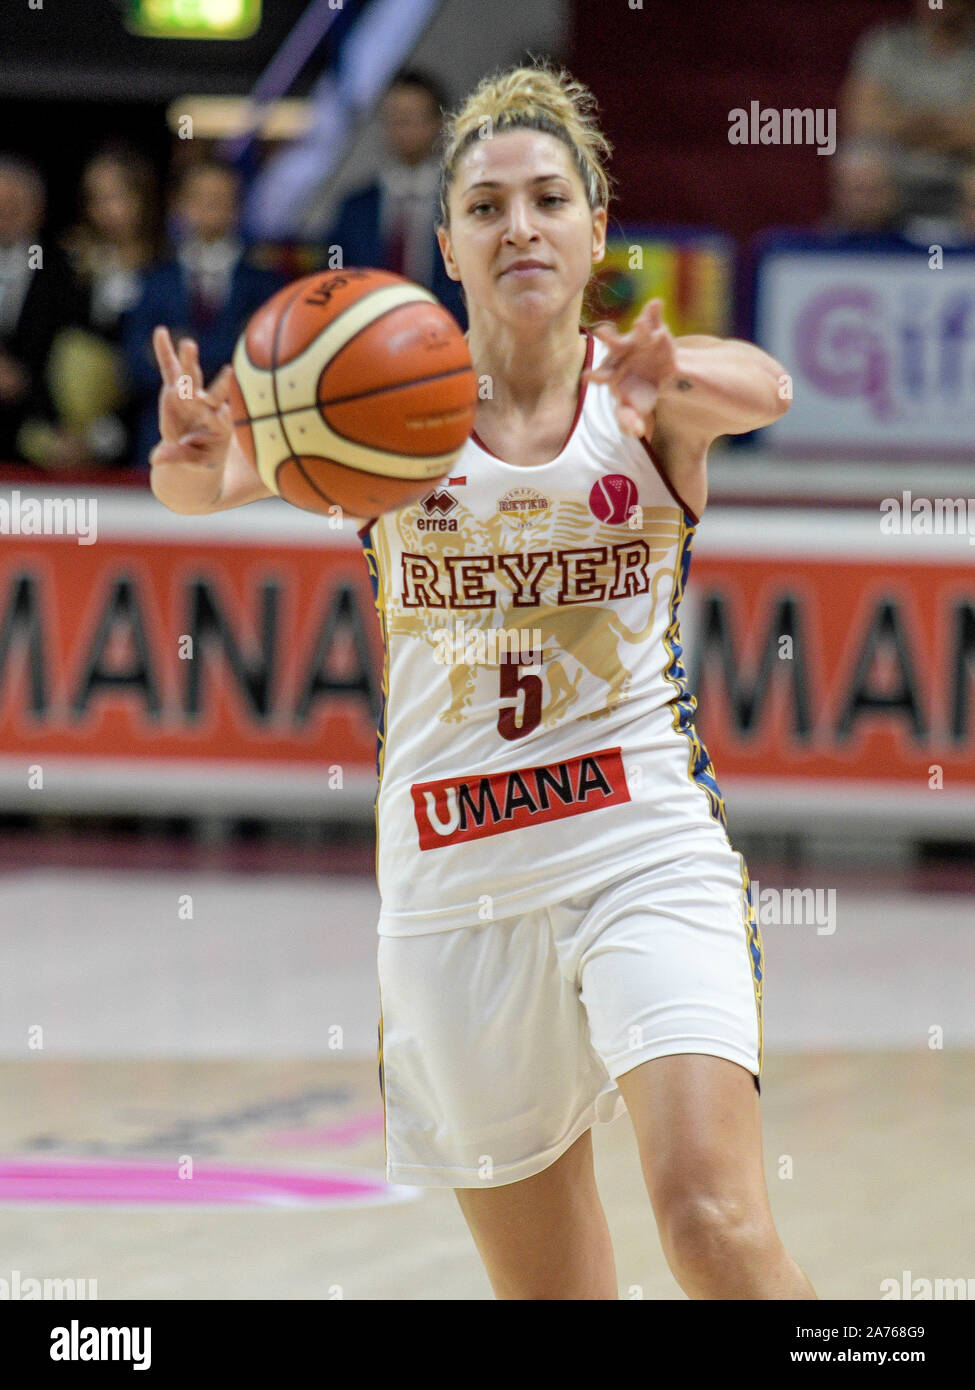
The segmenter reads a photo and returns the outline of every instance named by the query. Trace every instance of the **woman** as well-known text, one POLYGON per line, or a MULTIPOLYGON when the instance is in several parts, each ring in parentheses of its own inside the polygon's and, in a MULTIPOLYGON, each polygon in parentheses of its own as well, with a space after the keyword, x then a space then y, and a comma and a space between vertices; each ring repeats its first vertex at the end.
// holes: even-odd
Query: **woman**
MULTIPOLYGON (((449 274, 462 282, 470 314, 469 347, 482 391, 472 435, 443 489, 458 532, 425 526, 422 502, 370 523, 363 530, 387 640, 387 681, 378 812, 380 1050, 389 1179, 453 1187, 498 1298, 616 1299, 613 1251, 594 1179, 591 1124, 629 1110, 663 1247, 676 1279, 691 1298, 816 1298, 808 1280, 782 1247, 772 1221, 763 1170, 758 1089, 761 1064, 761 947, 744 864, 730 847, 714 771, 694 729, 676 622, 694 527, 707 500, 706 453, 715 436, 760 428, 783 413, 780 365, 749 343, 671 336, 654 301, 628 335, 579 328, 585 287, 604 250, 609 190, 591 94, 567 75, 539 64, 487 78, 449 121, 443 161, 441 249, 449 274), (486 626, 530 630, 532 647, 518 662, 452 666, 433 655, 436 629, 486 626)), ((231 441, 225 373, 205 392, 192 343, 176 355, 164 329, 155 341, 164 381, 151 485, 174 511, 209 512, 269 495, 231 441), (181 371, 194 377, 197 400, 180 402, 175 386, 181 371)))
POLYGON ((58 419, 56 424, 33 419, 22 432, 20 448, 27 459, 51 471, 119 465, 127 459, 135 421, 135 406, 130 393, 120 346, 124 316, 140 297, 142 272, 150 266, 159 249, 157 184, 151 163, 138 153, 113 142, 94 155, 84 169, 81 182, 82 221, 65 239, 65 247, 84 296, 86 326, 62 329, 53 345, 46 372, 58 419))
POLYGON ((163 247, 158 212, 159 203, 158 180, 149 159, 122 145, 106 145, 89 160, 83 172, 81 182, 82 220, 66 243, 76 271, 87 292, 89 303, 89 322, 92 329, 116 344, 121 340, 124 315, 137 302, 141 291, 141 275, 157 261, 163 247))

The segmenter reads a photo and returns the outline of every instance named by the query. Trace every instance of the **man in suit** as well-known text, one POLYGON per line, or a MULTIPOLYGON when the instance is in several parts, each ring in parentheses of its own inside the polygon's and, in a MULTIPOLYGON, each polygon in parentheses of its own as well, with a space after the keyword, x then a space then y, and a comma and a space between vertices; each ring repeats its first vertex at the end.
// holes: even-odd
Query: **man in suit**
POLYGON ((82 293, 62 252, 39 236, 45 213, 46 194, 41 174, 31 163, 12 156, 0 156, 0 463, 23 461, 16 442, 21 426, 27 418, 54 419, 56 414, 45 379, 45 369, 53 341, 62 328, 85 321, 82 293))
POLYGON ((371 266, 393 270, 428 288, 454 315, 464 331, 469 326, 460 286, 447 275, 434 230, 439 218, 439 142, 442 112, 447 103, 439 84, 426 74, 405 69, 392 82, 382 105, 385 140, 391 157, 385 162, 374 181, 345 197, 328 240, 329 246, 341 248, 343 266, 371 266))
POLYGON ((175 207, 178 231, 176 259, 146 273, 140 302, 130 311, 125 328, 125 348, 130 378, 142 401, 134 461, 137 467, 149 469, 148 454, 158 438, 157 413, 159 375, 151 343, 152 332, 157 323, 169 327, 175 338, 190 336, 198 342, 203 373, 209 380, 232 356, 238 336, 252 314, 285 282, 275 273, 249 264, 238 232, 241 194, 240 177, 232 167, 211 159, 189 166, 179 187, 175 207))

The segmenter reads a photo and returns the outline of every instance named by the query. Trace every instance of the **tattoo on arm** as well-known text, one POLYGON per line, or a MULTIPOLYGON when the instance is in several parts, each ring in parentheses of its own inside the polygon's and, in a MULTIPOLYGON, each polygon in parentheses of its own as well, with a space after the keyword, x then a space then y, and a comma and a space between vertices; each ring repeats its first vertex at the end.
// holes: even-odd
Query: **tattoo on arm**
POLYGON ((678 390, 685 391, 692 389, 692 383, 685 379, 679 379, 676 384, 678 390))

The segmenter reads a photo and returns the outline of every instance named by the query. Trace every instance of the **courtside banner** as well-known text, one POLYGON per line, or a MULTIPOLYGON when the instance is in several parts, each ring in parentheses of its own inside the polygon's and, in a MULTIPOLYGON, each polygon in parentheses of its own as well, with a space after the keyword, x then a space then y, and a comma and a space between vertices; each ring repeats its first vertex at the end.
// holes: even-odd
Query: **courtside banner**
POLYGON ((698 728, 714 762, 732 821, 784 826, 825 818, 859 828, 868 820, 909 823, 919 829, 975 827, 975 501, 898 495, 877 511, 717 508, 707 510, 694 541, 691 575, 681 613, 690 682, 698 697, 698 728))
MULTIPOLYGON (((369 576, 354 520, 341 526, 273 500, 209 517, 176 517, 147 494, 102 491, 58 496, 53 489, 0 488, 0 799, 6 809, 136 808, 150 811, 369 816, 375 792, 376 729, 381 709, 382 645, 369 576)), ((747 820, 777 828, 827 817, 860 826, 871 818, 928 827, 975 827, 975 501, 897 495, 884 511, 710 507, 698 528, 681 616, 685 666, 699 698, 698 727, 713 759, 733 827, 747 820)))
POLYGON ((777 450, 834 455, 845 452, 880 458, 929 457, 940 461, 975 458, 975 393, 971 388, 975 366, 975 248, 964 251, 926 245, 886 251, 813 250, 787 244, 767 248, 757 267, 754 339, 782 363, 791 378, 792 406, 784 416, 763 431, 763 443, 777 450))
POLYGON ((369 575, 352 520, 335 529, 328 518, 299 511, 274 498, 213 516, 176 516, 148 494, 104 490, 60 496, 51 489, 0 488, 0 788, 5 805, 47 810, 75 805, 129 805, 186 811, 248 806, 272 813, 302 808, 332 815, 371 801, 375 788, 376 728, 381 708, 381 645, 369 575))

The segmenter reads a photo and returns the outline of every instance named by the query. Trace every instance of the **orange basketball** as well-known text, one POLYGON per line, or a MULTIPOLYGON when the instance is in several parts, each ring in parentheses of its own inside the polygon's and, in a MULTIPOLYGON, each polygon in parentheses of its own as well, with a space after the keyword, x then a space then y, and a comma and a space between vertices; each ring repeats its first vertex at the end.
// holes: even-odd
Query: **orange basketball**
POLYGON ((327 513, 337 505, 354 518, 371 518, 415 501, 447 475, 473 428, 477 389, 467 343, 455 319, 429 291, 397 274, 368 267, 322 272, 297 280, 275 294, 253 315, 234 348, 231 402, 237 439, 267 486, 296 507, 327 513))

